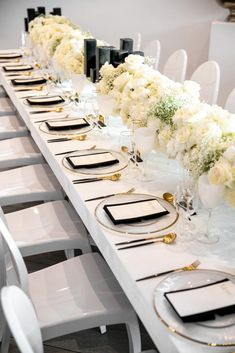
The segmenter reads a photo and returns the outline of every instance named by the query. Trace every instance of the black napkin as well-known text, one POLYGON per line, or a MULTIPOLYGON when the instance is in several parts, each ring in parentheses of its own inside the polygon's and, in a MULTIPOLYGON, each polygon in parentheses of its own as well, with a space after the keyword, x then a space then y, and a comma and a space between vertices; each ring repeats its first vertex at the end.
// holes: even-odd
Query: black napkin
POLYGON ((169 212, 154 198, 149 198, 151 199, 133 201, 122 203, 113 204, 105 205, 103 208, 106 213, 114 224, 133 223, 140 222, 144 220, 153 219, 155 219, 168 214, 169 212), (120 212, 123 206, 128 206, 129 210, 133 209, 133 205, 138 213, 139 213, 140 207, 144 208, 143 209, 143 214, 139 215, 135 215, 135 210, 133 210, 133 215, 133 216, 130 217, 126 215, 125 217, 117 217, 114 215, 120 212), (150 205, 150 201, 154 207, 152 209, 146 210, 146 207, 150 205), (159 208, 159 211, 157 211, 157 208, 159 208), (138 211, 136 208, 137 205, 138 209, 138 211))
POLYGON ((62 103, 65 101, 61 96, 53 96, 55 97, 49 96, 45 96, 45 100, 43 100, 43 97, 34 97, 28 98, 26 99, 29 104, 32 105, 50 105, 62 103), (50 99, 53 98, 55 99, 50 99))
MULTIPOLYGON (((228 295, 225 288, 225 302, 224 300, 225 305, 221 307, 221 305, 216 307, 216 303, 213 309, 208 309, 210 310, 205 309, 206 307, 198 312, 196 312, 195 308, 197 304, 192 303, 192 310, 193 314, 182 314, 182 310, 174 299, 174 294, 182 293, 182 303, 185 303, 186 297, 183 298, 184 292, 188 292, 190 294, 195 295, 194 301, 200 302, 205 301, 211 302, 212 297, 206 297, 206 292, 200 294, 200 290, 204 288, 212 289, 222 285, 231 284, 231 281, 226 278, 219 281, 200 286, 179 290, 166 292, 163 294, 176 313, 181 319, 184 323, 191 322, 206 321, 215 319, 215 315, 223 316, 229 314, 235 313, 235 304, 230 305, 235 302, 235 298, 233 298, 233 301, 229 300, 230 304, 226 305, 226 295, 228 295)), ((216 292, 215 292, 214 298, 216 298, 216 292)), ((187 297, 187 301, 191 299, 187 297)))
POLYGON ((96 153, 80 155, 74 155, 70 157, 66 157, 66 158, 68 162, 74 169, 85 168, 93 168, 109 166, 114 164, 119 163, 119 160, 113 156, 111 152, 98 152, 96 153), (92 162, 91 159, 92 157, 97 156, 97 159, 102 156, 109 157, 102 161, 102 159, 98 161, 94 159, 92 162), (84 162, 84 155, 86 158, 87 162, 84 162), (82 156, 82 160, 80 163, 79 160, 82 156))
POLYGON ((10 59, 8 60, 13 59, 17 59, 22 57, 22 54, 16 53, 1 53, 0 55, 0 59, 4 59, 5 60, 10 59))
POLYGON ((45 78, 41 77, 40 78, 34 79, 30 78, 22 79, 15 79, 11 80, 12 84, 15 85, 36 85, 45 83, 48 81, 45 78))
POLYGON ((49 130, 61 131, 62 130, 69 130, 78 129, 86 127, 90 125, 86 120, 87 119, 78 119, 74 121, 74 123, 71 122, 68 126, 67 122, 65 125, 56 126, 55 122, 51 121, 46 121, 45 123, 49 130))
POLYGON ((4 71, 8 72, 25 71, 33 70, 33 67, 30 65, 10 65, 6 66, 3 66, 4 71), (24 67, 25 66, 27 67, 24 67))

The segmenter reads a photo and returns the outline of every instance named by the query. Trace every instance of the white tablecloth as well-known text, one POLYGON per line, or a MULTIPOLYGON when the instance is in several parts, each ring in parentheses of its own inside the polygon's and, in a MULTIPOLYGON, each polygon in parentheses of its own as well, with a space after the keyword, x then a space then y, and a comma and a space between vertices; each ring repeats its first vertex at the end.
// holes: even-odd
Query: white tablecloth
MULTIPOLYGON (((187 265, 198 258, 201 262, 200 268, 207 269, 212 269, 229 272, 235 275, 235 222, 234 211, 225 207, 219 208, 214 215, 215 222, 225 230, 227 230, 226 234, 221 234, 220 240, 217 244, 207 245, 195 241, 191 242, 183 242, 180 238, 180 233, 175 245, 169 246, 162 244, 154 245, 118 252, 114 244, 119 241, 125 240, 125 238, 100 226, 94 216, 95 207, 101 201, 84 202, 85 199, 107 194, 126 191, 134 186, 137 192, 150 193, 161 197, 165 191, 174 192, 178 178, 176 163, 167 161, 157 153, 153 153, 151 157, 155 177, 153 182, 141 183, 135 180, 121 180, 117 182, 106 181, 77 185, 72 184, 72 180, 76 178, 76 175, 66 170, 61 163, 63 156, 55 156, 55 152, 91 147, 94 143, 98 147, 119 148, 119 136, 120 130, 114 128, 112 135, 106 138, 92 133, 88 134, 87 140, 83 142, 73 141, 48 144, 46 140, 54 137, 39 130, 40 124, 34 122, 52 115, 51 114, 29 115, 29 110, 33 109, 27 106, 20 97, 30 95, 30 92, 16 92, 1 70, 0 77, 0 82, 4 87, 26 124, 39 148, 86 226, 98 247, 143 323, 156 346, 161 353, 190 352, 233 352, 235 348, 216 348, 208 347, 186 340, 167 330, 157 317, 153 304, 153 293, 156 286, 163 278, 162 277, 137 283, 135 279, 147 275, 187 265)), ((64 111, 55 117, 64 116, 64 111)), ((173 226, 170 230, 176 230, 173 226)))

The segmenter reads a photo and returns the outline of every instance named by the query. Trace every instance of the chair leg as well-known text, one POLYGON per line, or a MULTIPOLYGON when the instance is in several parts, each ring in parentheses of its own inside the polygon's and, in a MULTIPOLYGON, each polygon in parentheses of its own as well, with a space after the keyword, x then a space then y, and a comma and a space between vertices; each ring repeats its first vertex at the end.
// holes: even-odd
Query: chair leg
POLYGON ((103 326, 100 326, 100 332, 101 334, 105 334, 107 331, 107 327, 105 325, 101 325, 103 326))
POLYGON ((131 320, 127 322, 126 323, 126 327, 128 336, 129 344, 129 353, 136 353, 141 352, 141 341, 140 330, 137 317, 136 317, 131 320))
POLYGON ((67 249, 69 250, 64 250, 66 258, 69 259, 73 258, 74 256, 75 258, 75 253, 74 249, 67 249))
POLYGON ((8 353, 9 349, 10 342, 10 338, 11 336, 10 331, 8 327, 5 322, 5 324, 4 325, 2 341, 1 346, 1 353, 8 353))

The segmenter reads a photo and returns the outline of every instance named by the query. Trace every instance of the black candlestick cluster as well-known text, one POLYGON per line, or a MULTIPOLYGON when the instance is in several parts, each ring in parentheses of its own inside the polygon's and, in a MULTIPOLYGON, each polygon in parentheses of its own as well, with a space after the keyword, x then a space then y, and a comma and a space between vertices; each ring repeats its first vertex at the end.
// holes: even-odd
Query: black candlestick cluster
MULTIPOLYGON (((31 21, 36 17, 42 15, 46 15, 46 8, 42 6, 38 6, 35 10, 35 8, 27 8, 27 17, 24 18, 24 24, 25 32, 28 32, 28 25, 30 21, 31 21)), ((57 7, 58 8, 53 8, 53 10, 49 13, 53 15, 57 15, 61 16, 62 14, 61 8, 57 7)))
POLYGON ((84 72, 87 77, 90 77, 91 81, 94 82, 98 81, 100 77, 100 69, 105 63, 112 64, 115 68, 122 63, 124 63, 126 57, 130 54, 140 55, 144 56, 144 53, 139 51, 133 51, 133 39, 129 38, 120 38, 120 49, 118 49, 113 46, 97 46, 97 42, 96 39, 84 39, 84 72))

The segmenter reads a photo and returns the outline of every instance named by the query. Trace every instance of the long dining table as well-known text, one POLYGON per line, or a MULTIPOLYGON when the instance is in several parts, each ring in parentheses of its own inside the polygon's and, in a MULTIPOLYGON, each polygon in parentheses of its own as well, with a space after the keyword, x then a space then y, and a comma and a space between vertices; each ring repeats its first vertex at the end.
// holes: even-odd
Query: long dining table
POLYGON ((85 141, 72 140, 62 142, 48 143, 47 140, 56 137, 41 130, 41 120, 63 117, 67 114, 73 116, 78 113, 82 116, 82 111, 74 111, 70 105, 66 105, 60 113, 53 112, 38 114, 31 114, 32 108, 26 104, 25 97, 32 95, 38 96, 44 92, 54 92, 50 85, 44 87, 43 92, 31 91, 18 91, 11 83, 12 77, 7 76, 4 71, 0 68, 0 83, 5 89, 15 108, 25 123, 31 135, 62 187, 78 214, 81 218, 94 241, 128 298, 150 336, 159 352, 163 353, 190 352, 235 352, 235 347, 214 347, 201 344, 178 335, 171 328, 166 327, 156 312, 153 298, 156 286, 166 277, 153 278, 145 281, 135 282, 138 278, 184 266, 196 260, 200 261, 199 269, 205 269, 223 271, 235 275, 235 245, 234 238, 235 222, 234 211, 224 205, 218 208, 214 214, 215 221, 221 229, 220 241, 215 244, 205 244, 198 242, 196 236, 194 240, 188 241, 181 237, 176 223, 166 230, 160 231, 158 235, 173 232, 177 232, 177 238, 175 244, 167 245, 162 243, 128 249, 124 251, 118 251, 116 243, 131 239, 130 237, 105 228, 98 221, 95 215, 95 209, 102 200, 84 201, 88 199, 108 194, 122 193, 134 187, 136 192, 161 197, 165 191, 174 193, 180 176, 176 162, 168 160, 161 154, 157 152, 152 152, 149 164, 152 168, 153 180, 147 182, 123 176, 119 181, 104 180, 86 184, 73 184, 72 180, 82 177, 65 168, 63 164, 64 155, 54 155, 61 152, 79 149, 86 149, 94 146, 114 150, 120 150, 120 131, 126 128, 120 124, 116 124, 118 118, 111 118, 109 131, 95 129, 89 132, 85 141))

